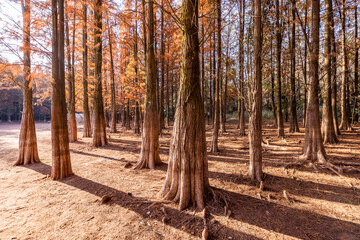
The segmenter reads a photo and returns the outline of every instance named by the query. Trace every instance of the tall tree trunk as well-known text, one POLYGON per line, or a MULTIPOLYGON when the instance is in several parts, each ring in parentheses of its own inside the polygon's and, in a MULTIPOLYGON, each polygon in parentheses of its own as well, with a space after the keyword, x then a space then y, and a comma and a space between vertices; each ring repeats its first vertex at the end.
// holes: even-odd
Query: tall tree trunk
POLYGON ((94 105, 93 142, 93 146, 97 147, 107 145, 106 128, 104 110, 102 91, 102 0, 94 0, 94 44, 95 66, 95 84, 94 105))
MULTIPOLYGON (((138 75, 138 23, 136 19, 135 23, 135 35, 134 46, 134 50, 135 70, 135 85, 140 88, 139 80, 138 75)), ((135 102, 134 121, 134 133, 136 134, 140 134, 140 108, 139 104, 140 98, 138 95, 139 93, 137 89, 136 90, 135 92, 136 96, 135 102)), ((136 6, 135 10, 136 14, 136 18, 137 18, 137 0, 136 2, 136 6)))
POLYGON ((117 132, 117 128, 116 125, 117 121, 116 116, 116 102, 115 83, 115 75, 113 57, 112 38, 112 34, 110 24, 108 30, 109 35, 110 59, 110 75, 111 99, 111 117, 110 132, 115 133, 117 132))
POLYGON ((262 0, 255 0, 254 3, 254 61, 255 65, 254 80, 250 84, 250 89, 249 100, 250 104, 249 135, 249 149, 250 161, 248 174, 253 180, 262 181, 263 174, 262 171, 262 145, 261 147, 262 139, 262 71, 262 57, 261 59, 262 51, 262 14, 261 10, 262 0))
MULTIPOLYGON (((165 59, 165 54, 164 25, 164 11, 161 11, 161 20, 160 24, 161 30, 160 50, 161 78, 161 83, 160 96, 159 103, 160 101, 159 108, 159 125, 160 123, 159 129, 159 133, 161 134, 164 127, 164 89, 165 89, 164 85, 165 79, 164 81, 165 75, 165 62, 164 57, 165 59)), ((161 6, 165 6, 163 4, 163 0, 161 2, 161 6)))
POLYGON ((210 152, 219 152, 218 145, 218 139, 220 123, 220 99, 221 69, 221 0, 217 0, 216 2, 217 8, 217 37, 218 35, 217 42, 217 72, 216 76, 215 97, 215 105, 214 120, 214 124, 212 140, 210 152))
POLYGON ((271 42, 271 52, 270 56, 271 68, 271 101, 273 116, 274 122, 274 126, 277 127, 276 109, 275 96, 275 78, 273 68, 273 40, 272 36, 270 40, 271 42))
POLYGON ((77 141, 77 128, 75 110, 75 72, 74 68, 75 52, 75 42, 76 20, 76 12, 74 9, 73 27, 73 31, 72 48, 70 45, 69 22, 70 21, 69 17, 67 17, 66 26, 66 33, 67 37, 66 40, 68 51, 68 84, 69 88, 68 97, 68 103, 69 125, 69 142, 73 142, 77 141))
POLYGON ((201 94, 200 79, 199 45, 198 32, 198 0, 184 0, 182 10, 183 35, 182 48, 182 61, 181 80, 173 133, 171 140, 169 162, 166 178, 160 194, 166 199, 178 202, 180 210, 192 205, 200 209, 205 208, 205 197, 210 186, 208 179, 208 168, 205 132, 204 107, 201 94))
POLYGON ((359 94, 358 87, 359 89, 358 84, 359 72, 358 74, 359 69, 358 64, 359 66, 359 52, 358 33, 358 9, 357 0, 355 0, 354 5, 355 11, 354 16, 355 14, 355 24, 354 28, 355 34, 355 41, 354 45, 355 50, 354 69, 354 97, 355 97, 353 109, 352 119, 352 123, 356 122, 354 121, 359 121, 359 116, 357 108, 358 104, 358 96, 359 94))
POLYGON ((142 132, 142 137, 141 150, 139 160, 135 167, 136 169, 147 168, 154 169, 156 164, 161 163, 159 152, 159 125, 157 107, 156 84, 157 82, 155 61, 154 44, 154 23, 153 0, 150 0, 146 3, 147 7, 146 12, 147 31, 146 40, 147 44, 146 51, 146 88, 145 99, 144 120, 142 132))
POLYGON ((277 76, 276 87, 277 107, 277 121, 278 133, 278 137, 283 137, 285 136, 284 132, 284 128, 282 110, 282 102, 281 81, 281 49, 282 41, 280 21, 280 4, 279 0, 276 0, 276 29, 277 49, 277 76))
MULTIPOLYGON (((308 90, 307 81, 307 58, 308 48, 307 44, 306 37, 304 37, 304 92, 303 111, 303 126, 305 127, 306 122, 307 108, 307 88, 308 90)), ((304 33, 307 34, 307 16, 308 14, 307 7, 306 7, 305 12, 305 18, 304 29, 304 33)), ((306 6, 308 5, 308 0, 306 0, 305 3, 306 6)))
POLYGON ((314 162, 317 161, 322 162, 326 162, 326 155, 323 144, 320 125, 319 100, 318 94, 319 92, 319 43, 320 21, 320 0, 312 0, 312 39, 310 55, 310 60, 309 64, 310 68, 310 77, 309 96, 307 108, 307 113, 305 133, 305 137, 304 150, 303 154, 301 158, 306 159, 310 159, 314 162))
POLYGON ((31 11, 30 0, 22 0, 21 3, 22 7, 23 23, 23 41, 24 61, 23 72, 24 76, 23 97, 23 107, 21 123, 19 139, 19 156, 17 161, 15 165, 29 164, 33 163, 40 162, 38 152, 36 134, 34 117, 33 110, 32 81, 33 79, 31 75, 31 60, 30 37, 30 13, 31 11))
POLYGON ((341 15, 342 27, 342 48, 343 56, 342 77, 342 82, 341 87, 342 85, 341 94, 341 122, 339 128, 342 130, 351 130, 350 120, 349 115, 348 109, 349 99, 348 97, 347 90, 349 82, 348 76, 349 76, 348 56, 346 42, 347 41, 346 36, 346 17, 347 19, 346 10, 346 0, 343 0, 342 7, 341 15))
POLYGON ((325 5, 325 53, 324 66, 326 73, 324 84, 325 92, 324 90, 323 103, 322 128, 323 143, 337 143, 337 138, 335 132, 333 121, 333 116, 331 104, 331 96, 332 92, 331 88, 332 76, 332 69, 331 65, 333 64, 331 60, 332 56, 331 55, 331 33, 330 33, 332 14, 332 0, 326 0, 325 5))
POLYGON ((295 22, 296 20, 295 18, 296 0, 292 0, 292 26, 291 47, 291 64, 290 95, 290 125, 289 132, 300 132, 297 119, 296 93, 295 88, 296 61, 296 57, 295 53, 296 45, 295 47, 296 42, 296 38, 295 34, 296 30, 295 22))
POLYGON ((244 136, 246 135, 245 130, 245 91, 244 86, 245 88, 244 77, 244 69, 245 71, 244 64, 244 41, 245 19, 245 0, 241 0, 240 3, 241 5, 239 10, 240 16, 240 32, 239 30, 240 35, 239 40, 240 38, 239 49, 239 64, 240 66, 239 71, 240 69, 239 78, 239 104, 239 134, 240 136, 244 136))
POLYGON ((333 8, 331 4, 331 29, 330 27, 331 40, 332 60, 331 58, 332 65, 331 63, 332 69, 332 80, 331 87, 332 91, 331 98, 331 104, 333 116, 333 122, 336 136, 337 135, 341 135, 339 127, 337 112, 337 60, 336 43, 335 28, 334 17, 333 8))
POLYGON ((88 57, 87 36, 87 5, 86 0, 84 0, 83 7, 83 116, 84 120, 83 133, 83 137, 91 137, 91 126, 90 115, 88 99, 88 57))
MULTIPOLYGON (((169 61, 167 61, 166 66, 166 126, 169 127, 170 127, 170 103, 169 86, 170 82, 169 77, 169 61)), ((169 55, 169 52, 170 48, 168 44, 167 52, 169 55)))
POLYGON ((65 87, 65 78, 64 55, 64 0, 52 0, 52 79, 53 77, 52 87, 51 122, 52 155, 52 160, 51 179, 61 179, 73 174, 71 164, 70 158, 69 143, 68 128, 66 114, 65 87))

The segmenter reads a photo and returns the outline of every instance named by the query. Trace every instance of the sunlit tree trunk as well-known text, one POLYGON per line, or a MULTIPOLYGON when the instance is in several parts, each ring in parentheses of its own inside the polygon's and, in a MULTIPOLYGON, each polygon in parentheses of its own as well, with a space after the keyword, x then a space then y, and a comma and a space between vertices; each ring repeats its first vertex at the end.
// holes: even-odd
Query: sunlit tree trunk
POLYGON ((110 132, 115 133, 117 132, 117 128, 116 126, 117 122, 116 113, 116 101, 115 82, 115 77, 114 64, 113 57, 112 38, 112 33, 110 25, 108 28, 109 36, 110 64, 110 78, 111 98, 111 117, 110 132))
POLYGON ((357 107, 358 105, 358 97, 359 93, 358 88, 358 82, 359 72, 358 74, 359 69, 358 64, 359 66, 359 52, 358 25, 358 9, 357 0, 355 0, 354 5, 355 11, 354 16, 355 14, 355 23, 354 27, 355 37, 354 50, 355 48, 354 68, 354 94, 355 98, 354 102, 352 118, 352 123, 359 121, 359 116, 357 107))
POLYGON ((296 100, 295 82, 296 66, 296 54, 295 56, 296 48, 296 28, 295 23, 296 19, 295 16, 296 0, 292 0, 292 26, 291 47, 291 61, 290 92, 290 125, 289 132, 300 132, 297 119, 296 100))
POLYGON ((76 17, 76 12, 74 9, 73 28, 73 32, 72 47, 70 46, 70 42, 69 21, 70 21, 69 17, 67 17, 66 24, 66 40, 68 56, 67 55, 68 63, 68 104, 69 124, 69 142, 73 142, 77 141, 77 128, 75 110, 75 72, 74 68, 75 52, 75 41, 76 21, 75 23, 76 17))
POLYGON ((31 75, 31 60, 30 37, 30 6, 30 0, 21 0, 23 19, 23 40, 24 62, 23 72, 24 76, 23 95, 23 106, 21 123, 19 139, 19 156, 17 161, 15 165, 29 164, 33 163, 40 162, 38 154, 37 142, 33 109, 32 83, 33 79, 31 75))
POLYGON ((240 32, 239 41, 239 60, 240 58, 239 65, 240 65, 239 72, 240 70, 239 77, 239 112, 239 134, 240 136, 244 136, 246 135, 245 130, 245 90, 244 73, 245 69, 244 64, 244 41, 245 19, 245 0, 241 0, 240 3, 240 7, 239 11, 240 15, 240 29, 239 34, 240 32))
POLYGON ((281 49, 282 41, 280 21, 280 4, 279 0, 276 0, 276 29, 277 49, 277 75, 276 88, 277 108, 277 119, 278 137, 283 137, 285 136, 284 132, 284 128, 282 112, 282 102, 281 81, 281 49))
POLYGON ((103 102, 102 89, 102 0, 94 0, 94 44, 95 66, 95 85, 94 102, 93 137, 93 146, 97 147, 107 145, 106 127, 103 102))
POLYGON ((262 139, 262 71, 262 8, 262 4, 261 0, 254 0, 254 61, 255 69, 253 82, 250 82, 249 87, 250 94, 249 95, 250 110, 249 115, 250 115, 249 124, 249 149, 250 161, 248 174, 253 180, 262 181, 262 145, 261 147, 262 139))
POLYGON ((87 36, 87 5, 86 0, 84 0, 83 7, 83 60, 83 117, 84 121, 83 132, 83 137, 91 137, 91 126, 90 115, 88 99, 88 57, 87 36))
POLYGON ((51 116, 51 128, 52 150, 52 160, 51 179, 61 179, 73 174, 70 160, 69 141, 67 120, 66 113, 65 88, 65 78, 64 55, 64 0, 52 0, 52 75, 52 93, 51 116))
POLYGON ((309 98, 308 100, 306 121, 304 151, 301 159, 310 159, 314 162, 317 161, 322 162, 326 162, 326 155, 323 144, 320 125, 319 100, 318 93, 319 95, 319 44, 320 22, 320 0, 312 0, 312 39, 310 55, 310 63, 309 61, 310 71, 309 98))
POLYGON ((349 113, 348 109, 349 99, 347 92, 347 90, 349 82, 349 72, 348 53, 346 43, 347 45, 346 32, 346 17, 347 19, 346 10, 346 0, 343 0, 342 7, 341 15, 342 27, 342 45, 343 60, 342 69, 341 100, 341 122, 339 128, 342 130, 351 130, 350 120, 349 113))
POLYGON ((218 34, 217 43, 217 72, 216 76, 215 95, 215 104, 214 119, 214 123, 212 140, 210 152, 219 152, 218 145, 218 139, 220 123, 220 98, 221 70, 221 0, 217 0, 216 2, 217 12, 217 36, 218 34))
POLYGON ((182 46, 182 57, 181 80, 174 126, 171 141, 168 169, 165 181, 160 194, 166 199, 179 202, 179 209, 181 210, 189 206, 194 206, 200 209, 205 208, 205 196, 209 189, 208 172, 208 166, 206 148, 204 108, 201 94, 200 79, 199 43, 198 34, 198 8, 199 0, 184 0, 182 7, 182 24, 183 31, 182 46))
POLYGON ((142 139, 140 156, 135 168, 139 169, 146 168, 154 169, 156 164, 161 163, 159 152, 159 125, 157 107, 156 84, 157 83, 155 62, 154 41, 154 23, 153 0, 149 0, 146 4, 146 12, 147 32, 146 36, 147 40, 146 55, 146 84, 144 118, 143 126, 142 131, 142 139))
MULTIPOLYGON (((137 88, 138 87, 140 87, 138 73, 138 28, 137 19, 135 22, 135 34, 134 47, 134 51, 135 69, 135 83, 137 87, 136 88, 135 94, 136 94, 134 114, 134 133, 136 134, 140 134, 140 110, 139 103, 140 99, 139 92, 137 88)), ((136 2, 136 18, 137 16, 137 0, 136 2)))
MULTIPOLYGON (((306 122, 307 108, 307 91, 308 93, 307 87, 308 89, 307 82, 307 65, 308 59, 307 61, 308 46, 305 36, 304 38, 304 92, 303 111, 303 126, 305 127, 306 122)), ((308 12, 306 7, 305 12, 304 31, 307 35, 307 18, 308 12)), ((308 1, 308 0, 305 1, 306 6, 307 6, 308 1)))
POLYGON ((332 10, 332 0, 326 0, 325 5, 325 41, 324 45, 325 47, 325 51, 324 66, 326 74, 324 84, 323 108, 322 123, 322 134, 324 143, 337 143, 337 138, 335 132, 333 120, 333 115, 331 103, 331 96, 332 92, 331 88, 332 76, 332 64, 335 64, 331 61, 332 59, 331 52, 331 34, 330 30, 331 26, 332 10))

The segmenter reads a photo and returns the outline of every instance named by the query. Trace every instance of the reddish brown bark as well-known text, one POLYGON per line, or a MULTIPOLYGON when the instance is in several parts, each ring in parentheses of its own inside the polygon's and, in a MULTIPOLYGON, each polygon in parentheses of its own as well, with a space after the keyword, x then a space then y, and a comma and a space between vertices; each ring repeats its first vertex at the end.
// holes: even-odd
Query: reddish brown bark
POLYGON ((23 36, 24 64, 23 71, 24 75, 23 96, 23 107, 21 123, 19 139, 19 156, 17 161, 15 165, 29 164, 33 163, 40 162, 38 154, 37 142, 36 135, 35 124, 33 110, 32 82, 31 69, 31 64, 30 35, 30 13, 31 11, 30 0, 26 0, 21 2, 22 6, 23 22, 23 36))
POLYGON ((146 87, 145 100, 144 119, 142 133, 142 137, 141 150, 139 160, 135 167, 137 169, 147 168, 154 169, 156 164, 158 164, 161 162, 159 154, 159 125, 157 108, 156 83, 157 82, 156 75, 155 61, 154 42, 154 23, 153 0, 149 0, 146 4, 147 35, 146 36, 147 40, 146 55, 146 87))
POLYGON ((61 179, 73 174, 70 160, 69 143, 68 128, 66 115, 65 92, 65 78, 64 55, 64 0, 52 0, 52 24, 53 28, 52 37, 52 93, 51 116, 51 128, 52 150, 52 160, 51 179, 61 179))
POLYGON ((208 173, 208 166, 206 150, 204 107, 201 92, 199 51, 198 26, 198 0, 184 0, 182 7, 183 38, 182 43, 183 54, 182 59, 181 79, 174 126, 171 142, 168 168, 165 182, 161 191, 161 195, 166 199, 179 202, 179 209, 181 210, 189 206, 195 206, 200 209, 205 208, 205 197, 209 188, 208 173))

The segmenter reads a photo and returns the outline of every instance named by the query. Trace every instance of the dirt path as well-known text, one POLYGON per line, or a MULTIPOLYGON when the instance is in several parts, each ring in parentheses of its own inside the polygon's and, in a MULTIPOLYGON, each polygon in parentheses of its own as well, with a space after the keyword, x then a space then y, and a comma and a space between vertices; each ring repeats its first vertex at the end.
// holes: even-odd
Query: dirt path
MULTIPOLYGON (((121 133, 111 135, 110 145, 102 148, 92 148, 90 138, 80 138, 78 142, 70 145, 72 164, 75 175, 61 181, 53 181, 46 177, 50 174, 51 158, 50 123, 40 123, 36 125, 40 156, 42 163, 27 167, 12 167, 17 157, 19 125, 15 123, 7 124, 1 123, 0 131, 0 239, 199 239, 203 226, 200 213, 191 208, 181 212, 176 209, 176 205, 163 203, 157 197, 166 173, 166 163, 154 171, 123 168, 126 162, 136 163, 140 150, 140 137, 121 129, 121 133), (108 203, 101 205, 100 200, 105 194, 112 197, 108 203)), ((220 137, 221 154, 209 154, 210 184, 217 189, 217 198, 208 202, 210 235, 211 239, 360 239, 360 173, 352 173, 343 178, 325 169, 300 168, 284 170, 283 166, 296 160, 296 156, 301 154, 304 128, 300 134, 286 135, 286 141, 277 139, 273 128, 265 123, 264 128, 264 141, 268 141, 269 145, 264 147, 264 170, 266 174, 265 187, 263 191, 254 183, 243 177, 247 170, 248 154, 248 137, 238 137, 234 122, 227 126, 228 132, 220 137), (288 193, 290 203, 283 195, 284 190, 288 193)), ((360 162, 360 130, 358 126, 354 131, 348 132, 340 137, 341 143, 337 145, 327 145, 326 150, 332 160, 360 162)), ((163 162, 167 162, 170 132, 167 128, 160 140, 160 151, 163 162)), ((206 136, 210 146, 211 135, 209 129, 206 136)), ((78 136, 82 136, 80 127, 78 136)))

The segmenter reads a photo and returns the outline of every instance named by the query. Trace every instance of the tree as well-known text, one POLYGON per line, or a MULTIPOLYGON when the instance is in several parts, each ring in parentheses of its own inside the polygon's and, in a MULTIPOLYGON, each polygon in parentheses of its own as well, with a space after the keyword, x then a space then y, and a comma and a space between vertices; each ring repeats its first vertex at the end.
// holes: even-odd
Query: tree
POLYGON ((290 125, 289 132, 300 132, 297 119, 296 102, 295 80, 296 68, 295 63, 296 65, 296 58, 295 53, 296 45, 296 27, 295 23, 296 19, 295 18, 296 0, 292 0, 292 26, 291 47, 290 49, 291 53, 291 66, 290 87, 290 125))
POLYGON ((52 93, 51 116, 51 128, 52 150, 52 160, 51 179, 61 179, 73 174, 71 165, 69 147, 68 125, 67 125, 65 97, 65 78, 64 55, 64 0, 52 0, 52 93))
POLYGON ((109 40, 110 62, 110 75, 111 95, 111 123, 110 132, 115 133, 117 132, 116 123, 117 123, 116 114, 116 104, 115 81, 114 61, 113 58, 112 38, 112 33, 111 28, 109 25, 108 27, 109 40))
POLYGON ((34 117, 33 110, 33 98, 32 94, 33 88, 32 89, 33 78, 31 74, 31 61, 30 38, 30 0, 21 1, 23 18, 23 39, 24 59, 23 61, 24 65, 23 70, 24 76, 23 95, 23 110, 22 115, 20 132, 19 139, 19 156, 17 161, 15 165, 29 164, 33 163, 40 162, 38 154, 36 134, 34 117))
POLYGON ((94 45, 95 65, 95 69, 94 73, 95 77, 95 84, 94 105, 93 142, 93 146, 97 147, 107 145, 106 130, 103 101, 102 90, 102 0, 94 0, 94 45))
POLYGON ((250 93, 249 95, 250 109, 249 116, 250 114, 249 125, 249 151, 250 161, 248 174, 253 180, 262 181, 262 145, 261 147, 262 139, 262 71, 262 15, 261 13, 262 9, 262 5, 261 0, 255 0, 254 3, 254 62, 255 66, 254 79, 249 85, 249 89, 250 93))
POLYGON ((146 36, 146 44, 147 42, 146 51, 146 87, 145 100, 144 119, 142 131, 142 137, 141 150, 139 160, 136 165, 134 169, 138 169, 147 168, 154 169, 156 164, 161 163, 159 152, 159 122, 158 120, 156 88, 157 81, 156 76, 155 58, 154 47, 154 23, 153 0, 149 0, 147 3, 146 16, 147 27, 146 36))
POLYGON ((84 120, 83 133, 83 137, 91 137, 91 133, 90 114, 88 102, 88 57, 87 36, 87 4, 86 0, 84 0, 83 5, 83 33, 82 37, 83 51, 83 112, 84 120))
POLYGON ((349 100, 347 92, 349 81, 349 72, 348 53, 346 43, 347 45, 346 30, 346 20, 347 16, 346 11, 346 0, 343 0, 342 5, 342 10, 340 16, 341 16, 342 30, 342 46, 341 44, 343 55, 342 59, 343 61, 342 68, 341 99, 341 122, 339 128, 342 130, 351 130, 350 120, 348 108, 349 108, 349 100))
POLYGON ((277 50, 277 57, 276 55, 277 61, 277 75, 276 88, 277 108, 277 119, 278 137, 283 137, 285 136, 284 132, 284 128, 282 112, 282 102, 281 81, 281 52, 282 38, 280 20, 280 1, 276 0, 276 30, 277 50))
POLYGON ((218 145, 218 139, 220 123, 220 87, 221 81, 220 83, 221 67, 221 0, 217 0, 216 2, 217 12, 217 33, 218 37, 217 42, 217 54, 218 52, 217 61, 217 69, 215 89, 215 99, 214 124, 213 133, 211 147, 210 151, 213 152, 219 152, 218 145))
POLYGON ((205 206, 205 196, 210 186, 208 179, 208 166, 206 150, 204 107, 201 94, 200 71, 198 28, 198 0, 184 0, 182 7, 182 31, 183 29, 181 79, 174 126, 171 140, 169 162, 165 182, 160 193, 165 199, 172 200, 179 202, 179 209, 181 210, 192 204, 202 210, 205 206))
POLYGON ((331 32, 330 27, 331 29, 332 9, 332 0, 326 0, 325 5, 325 44, 324 42, 325 50, 325 54, 324 67, 326 72, 324 88, 325 88, 323 99, 323 105, 322 128, 323 143, 335 143, 338 141, 335 132, 334 124, 333 119, 333 114, 331 104, 331 97, 332 91, 331 87, 332 77, 332 68, 331 64, 336 64, 332 62, 332 58, 331 54, 332 50, 331 43, 331 32))
POLYGON ((323 144, 320 127, 319 99, 318 95, 319 91, 319 43, 320 21, 320 0, 312 0, 312 39, 310 52, 309 71, 310 77, 309 96, 307 108, 307 113, 306 122, 304 150, 303 155, 300 157, 303 159, 311 159, 314 163, 315 161, 322 162, 326 162, 326 155, 325 150, 323 144))

